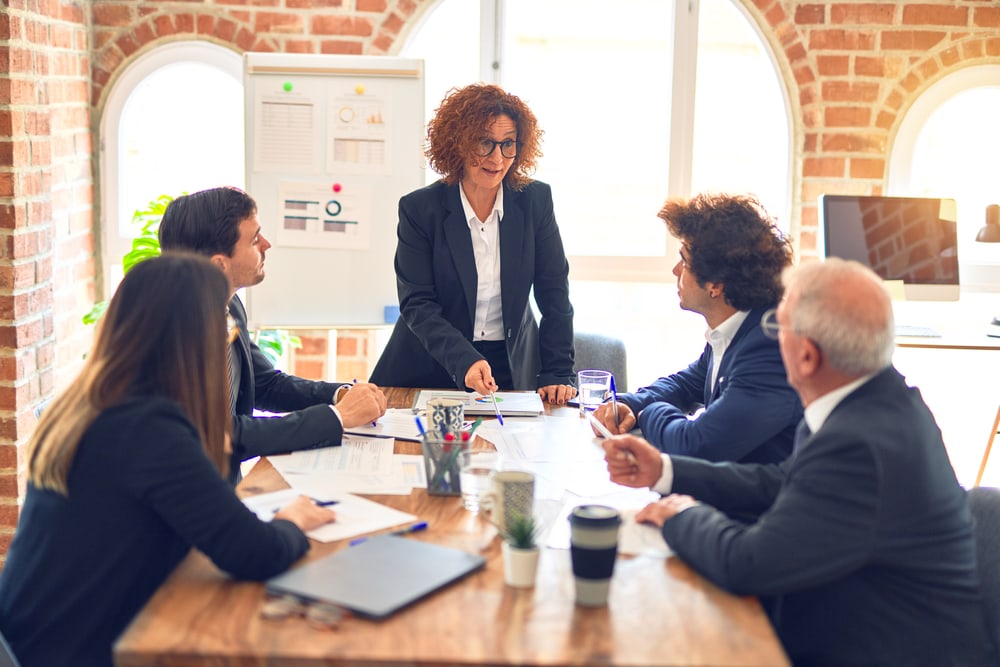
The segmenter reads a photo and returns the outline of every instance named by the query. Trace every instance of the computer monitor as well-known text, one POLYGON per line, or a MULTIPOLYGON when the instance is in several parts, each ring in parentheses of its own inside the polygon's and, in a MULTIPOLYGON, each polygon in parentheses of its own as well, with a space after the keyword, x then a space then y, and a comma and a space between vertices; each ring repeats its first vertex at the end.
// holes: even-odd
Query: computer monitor
POLYGON ((955 199, 941 198, 837 195, 821 195, 819 205, 822 246, 820 253, 822 257, 837 257, 856 260, 870 267, 885 281, 901 281, 905 300, 959 300, 959 276, 956 205, 955 199))

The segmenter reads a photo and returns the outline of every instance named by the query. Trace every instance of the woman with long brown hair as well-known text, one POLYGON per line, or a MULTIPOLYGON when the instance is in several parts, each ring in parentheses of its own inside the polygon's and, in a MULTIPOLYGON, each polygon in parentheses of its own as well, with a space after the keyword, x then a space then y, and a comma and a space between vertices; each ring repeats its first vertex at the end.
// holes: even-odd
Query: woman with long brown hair
POLYGON ((304 532, 335 519, 333 513, 301 497, 280 511, 270 523, 262 522, 240 502, 224 479, 230 424, 225 353, 228 284, 222 272, 206 259, 188 254, 167 254, 138 264, 125 277, 110 303, 79 377, 45 411, 28 445, 28 486, 19 524, 0 578, 0 628, 24 667, 35 665, 112 665, 111 643, 192 547, 202 550, 221 569, 240 579, 265 579, 286 569, 310 548, 304 532))

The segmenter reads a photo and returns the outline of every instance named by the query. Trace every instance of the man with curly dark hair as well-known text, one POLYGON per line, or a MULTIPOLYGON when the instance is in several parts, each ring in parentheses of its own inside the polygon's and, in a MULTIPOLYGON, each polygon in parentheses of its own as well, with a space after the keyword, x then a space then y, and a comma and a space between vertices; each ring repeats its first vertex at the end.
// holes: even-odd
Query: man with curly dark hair
POLYGON ((781 273, 792 261, 791 245, 754 197, 720 194, 701 194, 689 200, 667 200, 658 215, 681 243, 680 258, 674 268, 681 308, 702 314, 708 326, 703 354, 687 368, 629 394, 618 395, 616 416, 608 402, 595 411, 597 418, 613 432, 624 433, 638 425, 646 439, 666 453, 692 456, 717 461, 777 462, 785 459, 791 450, 796 425, 802 417, 802 405, 796 393, 788 383, 777 343, 760 328, 763 314, 778 303, 782 295, 781 273))
POLYGON ((442 176, 438 182, 406 195, 400 200, 395 267, 401 315, 370 380, 382 386, 468 389, 487 395, 497 390, 535 390, 547 401, 559 405, 576 396, 573 339, 573 309, 569 300, 568 265, 556 220, 549 186, 530 177, 540 156, 541 131, 533 113, 523 101, 495 85, 475 84, 450 91, 428 125, 426 153, 430 166, 442 176), (528 298, 532 293, 542 320, 537 324, 528 298))

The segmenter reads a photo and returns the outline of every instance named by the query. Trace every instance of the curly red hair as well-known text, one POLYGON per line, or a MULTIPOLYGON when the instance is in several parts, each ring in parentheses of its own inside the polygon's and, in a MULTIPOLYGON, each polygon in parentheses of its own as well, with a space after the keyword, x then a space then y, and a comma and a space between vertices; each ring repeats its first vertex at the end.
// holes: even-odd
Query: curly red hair
POLYGON ((504 180, 513 190, 519 190, 532 181, 530 176, 535 170, 537 159, 542 156, 540 145, 543 132, 538 126, 537 119, 528 106, 519 98, 492 84, 478 83, 450 90, 427 126, 425 153, 431 167, 441 175, 444 182, 451 185, 457 184, 464 174, 465 164, 475 145, 487 136, 487 129, 498 116, 506 115, 512 119, 517 129, 518 153, 504 180))

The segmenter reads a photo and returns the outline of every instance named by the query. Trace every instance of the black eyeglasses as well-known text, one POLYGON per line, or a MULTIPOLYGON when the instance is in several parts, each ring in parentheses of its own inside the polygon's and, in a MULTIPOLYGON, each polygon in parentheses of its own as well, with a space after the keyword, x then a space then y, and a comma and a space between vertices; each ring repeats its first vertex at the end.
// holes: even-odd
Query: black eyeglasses
POLYGON ((520 143, 512 139, 506 139, 502 141, 496 141, 484 138, 478 142, 475 147, 476 154, 480 157, 487 157, 492 154, 496 147, 499 146, 501 154, 504 158, 512 158, 516 157, 520 143))

